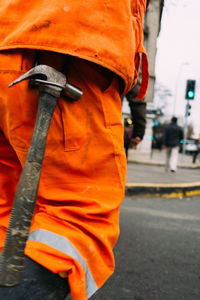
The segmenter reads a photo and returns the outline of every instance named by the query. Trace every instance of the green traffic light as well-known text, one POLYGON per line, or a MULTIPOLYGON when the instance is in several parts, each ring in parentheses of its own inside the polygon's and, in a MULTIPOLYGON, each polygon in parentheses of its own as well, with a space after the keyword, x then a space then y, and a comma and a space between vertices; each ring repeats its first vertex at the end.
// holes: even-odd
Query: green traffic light
POLYGON ((194 92, 192 91, 188 91, 188 98, 193 98, 194 96, 194 92))
POLYGON ((193 80, 189 79, 188 81, 187 79, 186 86, 186 90, 185 99, 190 99, 190 100, 194 99, 195 95, 195 92, 196 80, 193 80))

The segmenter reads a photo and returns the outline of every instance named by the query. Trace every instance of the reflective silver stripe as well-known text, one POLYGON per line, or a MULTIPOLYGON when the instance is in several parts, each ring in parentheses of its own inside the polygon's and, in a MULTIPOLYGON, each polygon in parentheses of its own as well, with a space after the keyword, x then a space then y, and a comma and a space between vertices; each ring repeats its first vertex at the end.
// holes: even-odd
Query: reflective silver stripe
POLYGON ((77 250, 71 243, 67 238, 62 236, 43 229, 39 229, 35 231, 34 231, 29 235, 29 239, 27 240, 40 242, 45 244, 68 255, 78 261, 82 266, 84 270, 86 279, 86 286, 88 298, 95 293, 98 288, 94 280, 85 260, 84 259, 77 250))

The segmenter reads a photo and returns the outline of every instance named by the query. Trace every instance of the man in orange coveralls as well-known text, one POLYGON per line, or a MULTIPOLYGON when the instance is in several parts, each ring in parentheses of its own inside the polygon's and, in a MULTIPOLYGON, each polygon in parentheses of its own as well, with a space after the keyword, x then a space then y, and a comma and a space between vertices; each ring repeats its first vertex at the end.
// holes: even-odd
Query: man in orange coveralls
POLYGON ((123 143, 123 128, 121 118, 121 97, 127 93, 137 80, 140 57, 142 60, 143 81, 137 99, 143 99, 148 84, 147 58, 143 45, 143 19, 147 3, 146 0, 99 1, 95 0, 86 1, 64 0, 31 0, 27 1, 17 0, 0 0, 0 226, 1 248, 3 246, 16 186, 24 163, 31 138, 37 109, 38 91, 29 89, 27 81, 8 89, 8 85, 18 77, 33 67, 36 55, 40 64, 47 64, 61 71, 67 69, 66 74, 69 82, 78 86, 83 90, 83 97, 77 102, 72 103, 59 99, 50 127, 47 143, 36 207, 25 252, 26 258, 24 282, 19 286, 0 289, 0 299, 5 300, 42 299, 63 300, 70 290, 73 300, 86 300, 99 288, 114 271, 113 248, 119 235, 119 208, 124 196, 126 165, 123 143))

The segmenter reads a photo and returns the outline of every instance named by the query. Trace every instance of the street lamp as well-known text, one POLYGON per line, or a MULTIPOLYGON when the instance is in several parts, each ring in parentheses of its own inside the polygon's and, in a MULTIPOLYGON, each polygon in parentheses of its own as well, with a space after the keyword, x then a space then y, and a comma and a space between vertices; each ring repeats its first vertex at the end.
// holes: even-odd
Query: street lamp
POLYGON ((178 97, 178 87, 180 76, 182 72, 184 66, 185 67, 186 65, 190 65, 189 64, 188 62, 183 62, 180 66, 178 72, 176 80, 175 93, 175 99, 173 107, 173 114, 175 117, 176 113, 176 105, 178 97))

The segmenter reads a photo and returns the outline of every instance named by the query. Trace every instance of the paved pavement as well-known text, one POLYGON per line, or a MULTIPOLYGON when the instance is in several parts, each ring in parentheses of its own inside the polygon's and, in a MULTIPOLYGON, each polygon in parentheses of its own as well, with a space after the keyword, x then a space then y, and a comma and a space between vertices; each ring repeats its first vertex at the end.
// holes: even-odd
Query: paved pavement
POLYGON ((115 272, 98 292, 90 300, 200 300, 200 275, 199 271, 200 253, 200 218, 199 214, 200 206, 200 198, 196 197, 179 199, 166 199, 160 198, 126 197, 121 207, 120 220, 120 236, 117 244, 114 250, 116 262, 116 267, 115 272))
MULTIPOLYGON (((146 153, 140 152, 136 150, 130 149, 129 152, 129 157, 128 161, 131 162, 139 163, 143 163, 151 165, 165 166, 165 151, 164 149, 160 151, 155 149, 149 154, 150 153, 146 153)), ((182 168, 200 168, 200 155, 198 156, 195 164, 192 163, 192 157, 191 155, 187 155, 179 154, 178 166, 182 168)))
POLYGON ((127 175, 126 194, 129 195, 154 195, 166 197, 178 197, 200 195, 200 162, 199 158, 195 164, 192 163, 192 156, 188 155, 179 155, 178 169, 176 173, 166 172, 165 169, 165 151, 154 150, 152 154, 141 153, 137 151, 133 150, 129 150, 129 157, 127 165, 127 175))

